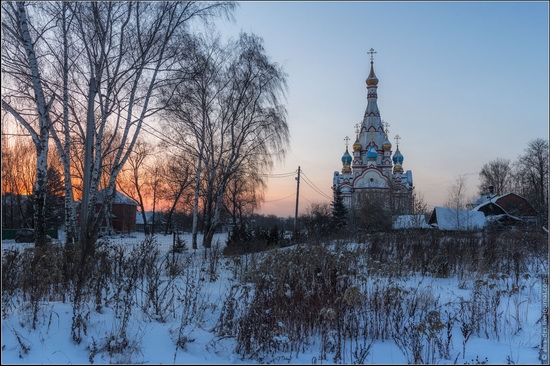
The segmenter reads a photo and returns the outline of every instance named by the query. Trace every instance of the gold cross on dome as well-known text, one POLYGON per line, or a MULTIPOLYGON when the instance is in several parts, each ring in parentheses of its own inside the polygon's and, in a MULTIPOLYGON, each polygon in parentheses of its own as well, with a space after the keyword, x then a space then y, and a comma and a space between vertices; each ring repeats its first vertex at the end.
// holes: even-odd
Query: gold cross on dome
POLYGON ((371 59, 371 63, 373 60, 374 54, 377 53, 372 47, 367 53, 370 54, 371 59))
POLYGON ((394 139, 396 140, 396 144, 398 148, 399 141, 401 138, 399 135, 396 135, 394 139))
POLYGON ((344 140, 346 144, 346 149, 348 147, 348 143, 350 139, 347 135, 344 139, 344 140))
POLYGON ((389 128, 390 124, 385 121, 382 121, 382 125, 383 124, 386 135, 389 133, 389 128))

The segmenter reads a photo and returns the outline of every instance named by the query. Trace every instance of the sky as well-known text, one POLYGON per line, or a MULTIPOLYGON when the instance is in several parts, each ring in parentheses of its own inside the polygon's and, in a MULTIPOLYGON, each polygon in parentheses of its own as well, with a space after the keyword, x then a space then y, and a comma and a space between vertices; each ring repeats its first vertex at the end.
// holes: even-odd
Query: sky
MULTIPOLYGON (((342 169, 341 158, 345 150, 344 137, 355 138, 354 124, 361 122, 367 105, 366 79, 369 69, 369 49, 375 48, 374 65, 378 80, 378 104, 382 119, 389 123, 390 142, 399 133, 399 149, 404 156, 403 170, 412 170, 415 188, 430 208, 445 203, 448 190, 459 175, 466 175, 467 197, 477 195, 478 175, 482 165, 498 158, 516 160, 531 139, 548 137, 549 2, 314 2, 248 2, 240 2, 234 14, 234 22, 221 22, 217 28, 224 36, 235 37, 240 31, 262 36, 267 54, 286 70, 288 85, 286 103, 291 141, 286 158, 272 173, 282 175, 302 169, 298 210, 303 213, 312 202, 330 202, 333 172, 342 169)), ((296 186, 295 175, 269 179, 266 200, 258 213, 294 217, 296 186)))

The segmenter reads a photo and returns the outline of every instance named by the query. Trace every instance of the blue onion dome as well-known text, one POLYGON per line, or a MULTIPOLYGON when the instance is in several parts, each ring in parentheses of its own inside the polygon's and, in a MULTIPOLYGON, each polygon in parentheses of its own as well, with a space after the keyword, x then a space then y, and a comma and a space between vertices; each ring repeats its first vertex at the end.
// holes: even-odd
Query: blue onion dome
POLYGON ((393 156, 392 161, 393 159, 394 164, 398 164, 397 163, 401 164, 403 162, 404 158, 402 154, 400 152, 398 148, 397 150, 393 156))
POLYGON ((361 151, 362 146, 359 141, 358 138, 353 145, 353 151, 361 151))
POLYGON ((367 159, 376 159, 378 156, 378 154, 374 146, 371 146, 371 147, 367 153, 367 159))
POLYGON ((348 151, 347 147, 346 150, 344 154, 341 159, 342 163, 350 163, 352 162, 352 158, 348 151))

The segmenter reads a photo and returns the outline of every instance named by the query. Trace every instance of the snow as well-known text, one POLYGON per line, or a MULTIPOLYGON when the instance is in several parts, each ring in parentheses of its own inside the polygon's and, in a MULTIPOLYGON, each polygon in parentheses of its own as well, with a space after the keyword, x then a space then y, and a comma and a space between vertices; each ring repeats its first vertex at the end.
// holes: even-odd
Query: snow
POLYGON ((441 230, 465 230, 480 229, 485 226, 486 220, 484 213, 479 211, 456 210, 456 209, 441 207, 435 207, 431 217, 429 223, 436 226, 441 230))
POLYGON ((393 227, 395 229, 421 228, 430 228, 431 226, 427 223, 424 215, 399 215, 394 218, 393 227))
MULTIPOLYGON (((238 260, 234 257, 221 258, 217 280, 212 282, 206 281, 196 283, 203 308, 202 315, 193 319, 183 327, 181 318, 168 318, 164 322, 155 320, 136 307, 128 331, 129 339, 136 343, 129 347, 130 352, 110 355, 106 352, 97 352, 93 358, 93 363, 199 364, 258 364, 256 360, 244 359, 235 352, 237 342, 234 338, 218 336, 214 329, 225 299, 232 286, 236 285, 232 264, 238 260), (182 331, 187 341, 176 348, 176 342, 182 331)), ((43 303, 39 312, 39 322, 35 330, 30 329, 27 309, 21 307, 2 319, 2 364, 89 364, 93 347, 98 347, 115 332, 120 323, 112 308, 104 307, 99 313, 90 308, 88 330, 83 342, 77 346, 71 338, 71 328, 72 306, 70 302, 51 301, 43 303)), ((525 277, 521 290, 503 297, 499 309, 506 328, 499 338, 473 336, 467 341, 466 354, 462 355, 463 337, 458 324, 452 329, 451 360, 438 358, 436 363, 447 364, 481 361, 487 358, 489 364, 507 363, 508 359, 518 364, 538 364, 538 346, 541 340, 540 317, 542 309, 541 281, 535 276, 525 277)), ((440 278, 416 275, 408 278, 367 277, 363 286, 366 291, 371 291, 377 286, 392 284, 403 288, 416 289, 419 297, 434 294, 441 305, 469 298, 475 279, 440 278)), ((384 341, 373 341, 364 362, 370 364, 404 364, 409 360, 392 339, 384 341)), ((271 363, 309 364, 316 363, 332 363, 331 355, 325 360, 319 360, 320 339, 298 353, 281 352, 273 357, 271 363)), ((199 236, 199 248, 195 252, 190 248, 191 234, 184 234, 187 246, 184 256, 191 265, 201 264, 204 253, 199 236)), ((143 239, 143 234, 111 237, 112 242, 130 247, 143 239)), ((172 236, 158 235, 160 252, 166 253, 172 245, 172 236)), ((2 242, 2 249, 26 247, 8 240, 2 242)), ((286 335, 281 334, 274 337, 274 341, 284 344, 290 341, 286 335)), ((510 286, 509 278, 493 280, 505 289, 510 286)), ((226 234, 217 234, 213 242, 225 243, 226 234)), ((280 322, 276 325, 283 329, 285 324, 280 322)), ((181 308, 175 313, 183 313, 185 309, 181 308)), ((348 244, 352 250, 357 244, 348 244)), ((292 246, 281 250, 292 250, 292 246)))

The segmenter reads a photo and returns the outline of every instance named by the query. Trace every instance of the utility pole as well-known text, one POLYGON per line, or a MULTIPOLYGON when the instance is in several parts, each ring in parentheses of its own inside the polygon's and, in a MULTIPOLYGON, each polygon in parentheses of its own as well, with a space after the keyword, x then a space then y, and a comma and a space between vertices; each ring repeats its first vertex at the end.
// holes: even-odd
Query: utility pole
POLYGON ((296 238, 298 237, 297 228, 298 207, 299 199, 299 192, 300 178, 300 174, 301 170, 299 165, 298 169, 298 173, 296 178, 295 178, 297 182, 296 203, 295 209, 294 228, 294 237, 296 238))

